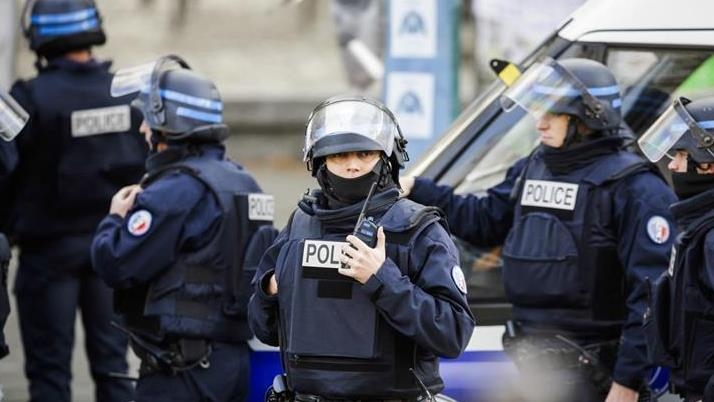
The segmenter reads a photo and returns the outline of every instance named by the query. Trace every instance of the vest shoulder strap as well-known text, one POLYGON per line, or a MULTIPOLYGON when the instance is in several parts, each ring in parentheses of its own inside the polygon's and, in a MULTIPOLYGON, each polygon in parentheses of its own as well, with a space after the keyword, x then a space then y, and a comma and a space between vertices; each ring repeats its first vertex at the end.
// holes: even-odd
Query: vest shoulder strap
MULTIPOLYGON (((623 151, 604 158, 597 163, 584 180, 596 186, 600 186, 613 184, 626 177, 645 171, 653 171, 653 165, 634 153, 623 151)), ((654 167, 654 171, 658 171, 654 167)))

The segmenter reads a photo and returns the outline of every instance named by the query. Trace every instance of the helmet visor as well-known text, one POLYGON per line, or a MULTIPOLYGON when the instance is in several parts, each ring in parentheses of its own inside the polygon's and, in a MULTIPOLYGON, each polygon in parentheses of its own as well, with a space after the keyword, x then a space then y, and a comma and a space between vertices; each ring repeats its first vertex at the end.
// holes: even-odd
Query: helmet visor
MULTIPOLYGON (((328 103, 314 112, 309 119, 306 131, 305 145, 303 158, 307 162, 311 157, 322 156, 330 153, 321 153, 312 149, 317 142, 328 137, 346 134, 351 134, 363 137, 370 144, 374 144, 374 148, 352 149, 348 151, 375 150, 382 150, 387 156, 392 154, 395 138, 399 135, 396 123, 389 113, 377 105, 363 100, 347 99, 328 103)), ((347 148, 343 152, 348 152, 347 148)))
MULTIPOLYGON (((675 152, 679 149, 685 149, 689 142, 681 141, 684 135, 690 129, 685 119, 678 111, 675 105, 671 105, 650 127, 638 140, 638 144, 643 153, 650 161, 655 162, 659 161, 664 155, 673 159, 675 152)), ((708 122, 696 122, 703 129, 710 128, 714 128, 714 121, 708 122)), ((697 144, 696 139, 691 144, 697 144)))
POLYGON ((3 91, 0 91, 0 138, 6 141, 10 141, 15 138, 25 125, 29 118, 28 114, 10 95, 3 91))
POLYGON ((161 69, 158 73, 173 69, 188 68, 187 64, 182 65, 184 61, 176 56, 169 55, 161 58, 155 61, 128 68, 122 69, 116 72, 112 80, 110 92, 113 97, 119 97, 144 90, 147 92, 157 68, 161 69))
POLYGON ((157 62, 156 61, 122 69, 116 72, 112 80, 110 92, 112 97, 119 97, 140 91, 149 85, 151 77, 157 62))
POLYGON ((582 95, 580 89, 582 85, 572 76, 563 72, 562 68, 555 68, 556 61, 550 58, 534 63, 516 80, 514 84, 505 91, 500 100, 502 108, 507 112, 513 110, 517 105, 538 119, 548 112, 557 113, 559 109, 558 105, 570 101, 576 97, 582 95))

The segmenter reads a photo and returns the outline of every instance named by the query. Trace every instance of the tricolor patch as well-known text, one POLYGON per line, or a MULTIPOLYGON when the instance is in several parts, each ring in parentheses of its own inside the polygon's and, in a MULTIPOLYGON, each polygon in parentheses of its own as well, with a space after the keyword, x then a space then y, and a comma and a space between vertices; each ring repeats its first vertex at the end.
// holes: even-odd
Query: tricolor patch
POLYGON ((150 212, 142 209, 135 212, 130 216, 127 222, 127 228, 130 233, 135 236, 139 236, 143 235, 150 229, 152 221, 152 216, 150 212))
POLYGON ((467 286, 465 278, 462 270, 460 266, 456 265, 452 268, 451 275, 452 279, 459 290, 462 294, 467 294, 467 286))
POLYGON ((662 244, 668 241, 671 233, 669 223, 666 219, 661 216, 654 215, 650 218, 647 223, 647 233, 649 237, 654 243, 658 244, 662 244))

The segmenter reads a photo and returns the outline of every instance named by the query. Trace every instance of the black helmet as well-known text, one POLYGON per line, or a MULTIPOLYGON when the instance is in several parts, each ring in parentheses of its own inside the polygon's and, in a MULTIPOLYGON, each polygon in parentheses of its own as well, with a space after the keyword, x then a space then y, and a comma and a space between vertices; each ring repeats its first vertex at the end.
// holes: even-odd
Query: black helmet
POLYGON ((621 109, 621 100, 619 87, 611 71, 604 65, 594 60, 579 58, 556 61, 546 56, 542 61, 534 63, 502 96, 501 102, 504 109, 509 112, 516 104, 538 118, 544 113, 566 114, 578 117, 584 125, 593 130, 608 130, 618 128, 622 122, 621 109))
POLYGON ((651 161, 656 162, 671 151, 686 150, 690 158, 697 163, 714 163, 714 97, 704 98, 693 101, 683 97, 678 97, 673 103, 657 120, 638 141, 643 152, 651 161))
POLYGON ((329 98, 318 105, 309 116, 306 129, 303 157, 314 177, 320 167, 315 164, 321 161, 325 156, 338 153, 361 151, 381 151, 389 161, 393 181, 398 184, 399 169, 403 169, 409 158, 405 148, 407 141, 403 136, 396 119, 392 112, 379 101, 361 96, 338 96, 329 98))
POLYGON ((27 0, 24 7, 22 25, 24 34, 29 40, 31 49, 41 56, 52 58, 74 50, 88 48, 94 45, 103 45, 106 41, 106 37, 102 28, 101 17, 93 0, 27 0))
POLYGON ((112 83, 112 94, 117 97, 140 89, 138 97, 132 102, 132 106, 140 109, 149 127, 153 130, 162 132, 169 141, 222 141, 227 137, 228 129, 223 122, 223 104, 215 84, 201 75, 193 71, 183 59, 173 54, 162 58, 153 63, 118 71, 112 83))

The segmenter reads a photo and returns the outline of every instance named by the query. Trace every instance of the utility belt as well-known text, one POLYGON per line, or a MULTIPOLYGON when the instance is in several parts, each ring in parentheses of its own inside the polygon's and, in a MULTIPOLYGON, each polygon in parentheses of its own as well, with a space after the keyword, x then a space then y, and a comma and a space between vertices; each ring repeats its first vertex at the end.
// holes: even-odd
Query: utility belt
POLYGON ((142 338, 136 334, 118 325, 111 323, 128 335, 130 347, 141 361, 139 372, 140 376, 144 376, 160 372, 165 374, 176 375, 196 367, 206 369, 210 367, 209 358, 212 352, 212 342, 204 339, 181 338, 168 340, 158 344, 142 338))
POLYGON ((602 394, 607 394, 612 384, 612 372, 619 345, 619 340, 590 343, 586 345, 580 345, 574 340, 559 334, 538 335, 522 334, 516 323, 509 321, 506 325, 506 330, 503 337, 503 349, 521 370, 578 370, 584 378, 589 379, 602 394))

